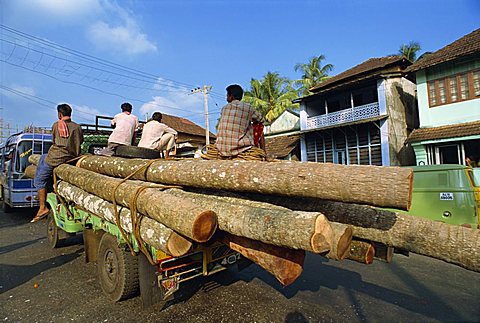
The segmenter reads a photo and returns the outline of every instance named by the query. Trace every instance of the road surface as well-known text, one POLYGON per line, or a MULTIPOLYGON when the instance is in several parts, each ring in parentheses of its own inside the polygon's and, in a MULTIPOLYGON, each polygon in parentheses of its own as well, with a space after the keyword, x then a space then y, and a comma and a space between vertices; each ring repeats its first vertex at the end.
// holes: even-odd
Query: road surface
POLYGON ((428 322, 448 321, 480 322, 480 274, 444 262, 413 254, 408 257, 396 254, 392 263, 388 264, 378 261, 368 266, 346 260, 341 262, 329 261, 317 255, 307 254, 304 272, 296 282, 287 288, 282 288, 274 278, 254 264, 243 271, 230 270, 206 279, 201 279, 184 286, 180 299, 169 303, 164 307, 158 304, 144 309, 138 297, 118 303, 112 303, 104 298, 97 281, 95 264, 86 264, 80 236, 71 238, 67 247, 56 249, 48 248, 46 238, 46 221, 30 224, 33 213, 31 209, 5 214, 0 211, 0 321, 9 322, 224 322, 428 322))

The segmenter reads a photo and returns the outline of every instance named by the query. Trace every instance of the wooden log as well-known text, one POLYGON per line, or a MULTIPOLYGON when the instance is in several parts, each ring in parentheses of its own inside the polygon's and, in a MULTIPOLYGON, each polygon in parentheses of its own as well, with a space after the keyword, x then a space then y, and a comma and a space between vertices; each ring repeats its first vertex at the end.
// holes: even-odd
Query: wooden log
POLYGON ((189 199, 203 207, 213 210, 217 215, 219 228, 234 235, 260 241, 269 244, 319 253, 345 248, 344 244, 349 242, 351 238, 351 233, 344 224, 332 226, 323 214, 316 212, 294 212, 286 208, 270 204, 246 200, 229 196, 220 197, 198 193, 188 192, 178 189, 171 189, 167 192, 179 198, 189 199), (337 248, 338 243, 342 245, 337 248), (334 232, 334 228, 339 232, 334 232))
POLYGON ((330 251, 324 254, 324 256, 330 259, 337 260, 343 260, 348 256, 352 239, 353 233, 351 226, 344 224, 331 222, 333 234, 332 242, 330 251))
POLYGON ((32 164, 33 165, 30 165, 25 168, 25 173, 24 171, 25 177, 33 179, 35 176, 36 166, 32 164))
MULTIPOLYGON (((410 168, 354 165, 340 165, 336 164, 287 161, 269 162, 218 160, 183 159, 179 160, 158 160, 149 166, 147 170, 137 173, 132 179, 144 180, 158 183, 244 192, 310 197, 330 200, 381 206, 408 210, 411 202, 413 172, 410 168)), ((140 159, 126 159, 118 157, 88 156, 78 162, 77 166, 114 177, 126 177, 145 165, 148 161, 140 159)))
POLYGON ((28 162, 33 165, 38 165, 38 163, 40 159, 41 155, 39 154, 33 154, 28 157, 28 162))
MULTIPOLYGON (((165 253, 175 257, 184 255, 192 248, 192 243, 174 231, 160 223, 147 217, 142 217, 139 227, 141 238, 148 244, 165 253)), ((112 223, 116 223, 115 212, 113 204, 64 181, 60 181, 57 186, 58 190, 58 194, 62 196, 65 200, 73 202, 85 210, 98 216, 112 223)), ((121 226, 127 233, 132 233, 132 217, 129 209, 122 206, 117 206, 121 226)))
MULTIPOLYGON (((310 212, 294 212, 285 208, 265 203, 248 201, 232 197, 219 197, 183 191, 178 189, 167 189, 164 193, 181 200, 189 200, 202 208, 211 210, 217 214, 219 228, 230 233, 266 243, 294 249, 300 249, 318 253, 326 253, 331 250, 335 250, 326 257, 334 259, 343 259, 344 250, 348 250, 348 244, 351 238, 351 230, 344 225, 336 224, 332 226, 323 214, 310 212), (340 250, 338 256, 336 250, 340 250)), ((95 173, 95 184, 112 180, 112 178, 95 173)), ((85 171, 86 176, 90 176, 91 171, 85 171)), ((79 176, 73 179, 77 181, 83 176, 79 176)), ((134 181, 126 181, 133 185, 134 181)), ((83 170, 77 169, 76 174, 83 170)))
POLYGON ((480 230, 451 225, 419 217, 363 205, 307 198, 289 198, 274 196, 243 194, 246 198, 254 199, 298 210, 313 212, 321 212, 331 221, 353 225, 353 236, 358 238, 383 244, 419 254, 424 255, 455 264, 470 270, 480 272, 480 230))
POLYGON ((294 282, 300 275, 302 273, 305 255, 305 251, 301 250, 295 250, 266 244, 256 240, 252 240, 244 237, 240 237, 225 233, 220 239, 224 243, 233 250, 239 252, 248 259, 253 261, 276 277, 276 278, 283 286, 287 286, 294 282))
MULTIPOLYGON (((185 198, 179 198, 163 192, 158 188, 148 188, 139 194, 136 203, 138 211, 187 237, 199 242, 205 242, 209 240, 215 231, 217 224, 216 214, 211 210, 199 207, 192 201, 185 198)), ((59 178, 88 192, 108 201, 112 202, 112 196, 114 189, 118 186, 115 197, 118 204, 129 207, 131 201, 140 185, 130 183, 120 183, 121 180, 103 175, 73 166, 63 164, 55 168, 55 173, 59 178)))
POLYGON ((373 263, 374 258, 375 254, 375 250, 374 246, 370 243, 365 241, 353 240, 351 243, 349 253, 346 258, 352 260, 365 264, 369 264, 373 263))

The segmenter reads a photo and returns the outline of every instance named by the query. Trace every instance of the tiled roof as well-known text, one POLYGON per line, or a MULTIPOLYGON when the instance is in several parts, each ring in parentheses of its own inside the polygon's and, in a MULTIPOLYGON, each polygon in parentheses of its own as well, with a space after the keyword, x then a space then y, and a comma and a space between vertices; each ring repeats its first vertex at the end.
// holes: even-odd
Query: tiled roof
POLYGON ((283 158, 289 155, 292 151, 298 144, 299 139, 301 135, 282 135, 284 136, 265 137, 265 145, 267 156, 270 156, 274 158, 283 158))
POLYGON ((417 61, 407 69, 408 72, 412 72, 427 68, 428 67, 456 59, 461 57, 480 52, 480 29, 478 29, 466 35, 452 43, 444 47, 437 51, 427 55, 417 61))
MULTIPOLYGON (((166 114, 162 114, 162 122, 174 129, 178 132, 188 134, 190 135, 205 136, 205 128, 198 125, 187 119, 166 114)), ((209 133, 211 138, 217 138, 213 133, 209 133)))
POLYGON ((408 60, 401 56, 386 56, 388 57, 376 58, 371 58, 364 62, 335 76, 334 76, 315 86, 310 89, 311 92, 319 92, 336 86, 337 85, 360 79, 364 79, 380 75, 384 73, 400 71, 405 67, 411 64, 408 60))
POLYGON ((480 135, 480 121, 475 121, 466 123, 451 125, 437 127, 427 128, 423 128, 415 129, 410 135, 407 140, 407 142, 416 142, 420 141, 441 139, 450 138, 469 136, 474 135, 480 135))

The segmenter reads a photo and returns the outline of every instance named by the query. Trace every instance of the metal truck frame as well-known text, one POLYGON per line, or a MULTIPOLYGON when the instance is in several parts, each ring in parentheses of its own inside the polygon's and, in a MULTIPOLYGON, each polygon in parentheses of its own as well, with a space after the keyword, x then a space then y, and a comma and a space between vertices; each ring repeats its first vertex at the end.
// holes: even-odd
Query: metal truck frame
POLYGON ((168 301, 174 298, 182 283, 203 276, 209 276, 224 270, 236 263, 241 270, 250 264, 247 260, 221 243, 215 242, 208 244, 195 245, 189 253, 181 257, 172 257, 151 246, 146 246, 155 264, 151 264, 145 255, 139 252, 138 242, 132 234, 128 234, 135 256, 129 249, 117 225, 109 222, 96 215, 86 211, 71 203, 62 204, 62 200, 53 193, 49 193, 47 199, 51 209, 47 222, 47 237, 49 245, 53 248, 59 247, 65 243, 65 239, 78 233, 83 233, 86 262, 97 262, 97 275, 104 294, 112 301, 120 301, 140 294, 144 306, 149 306, 155 303, 168 301))

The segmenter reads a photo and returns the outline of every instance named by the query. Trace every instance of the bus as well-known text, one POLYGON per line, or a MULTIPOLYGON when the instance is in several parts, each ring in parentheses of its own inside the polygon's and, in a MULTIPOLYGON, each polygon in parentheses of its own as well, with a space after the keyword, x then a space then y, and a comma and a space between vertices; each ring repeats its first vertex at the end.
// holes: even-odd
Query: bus
POLYGON ((21 207, 33 207, 38 206, 37 190, 33 184, 33 180, 25 177, 25 168, 29 165, 28 158, 31 154, 46 154, 52 144, 52 136, 49 129, 35 127, 19 133, 14 134, 8 137, 6 141, 0 148, 0 192, 2 199, 3 212, 9 212, 12 208, 21 207))

